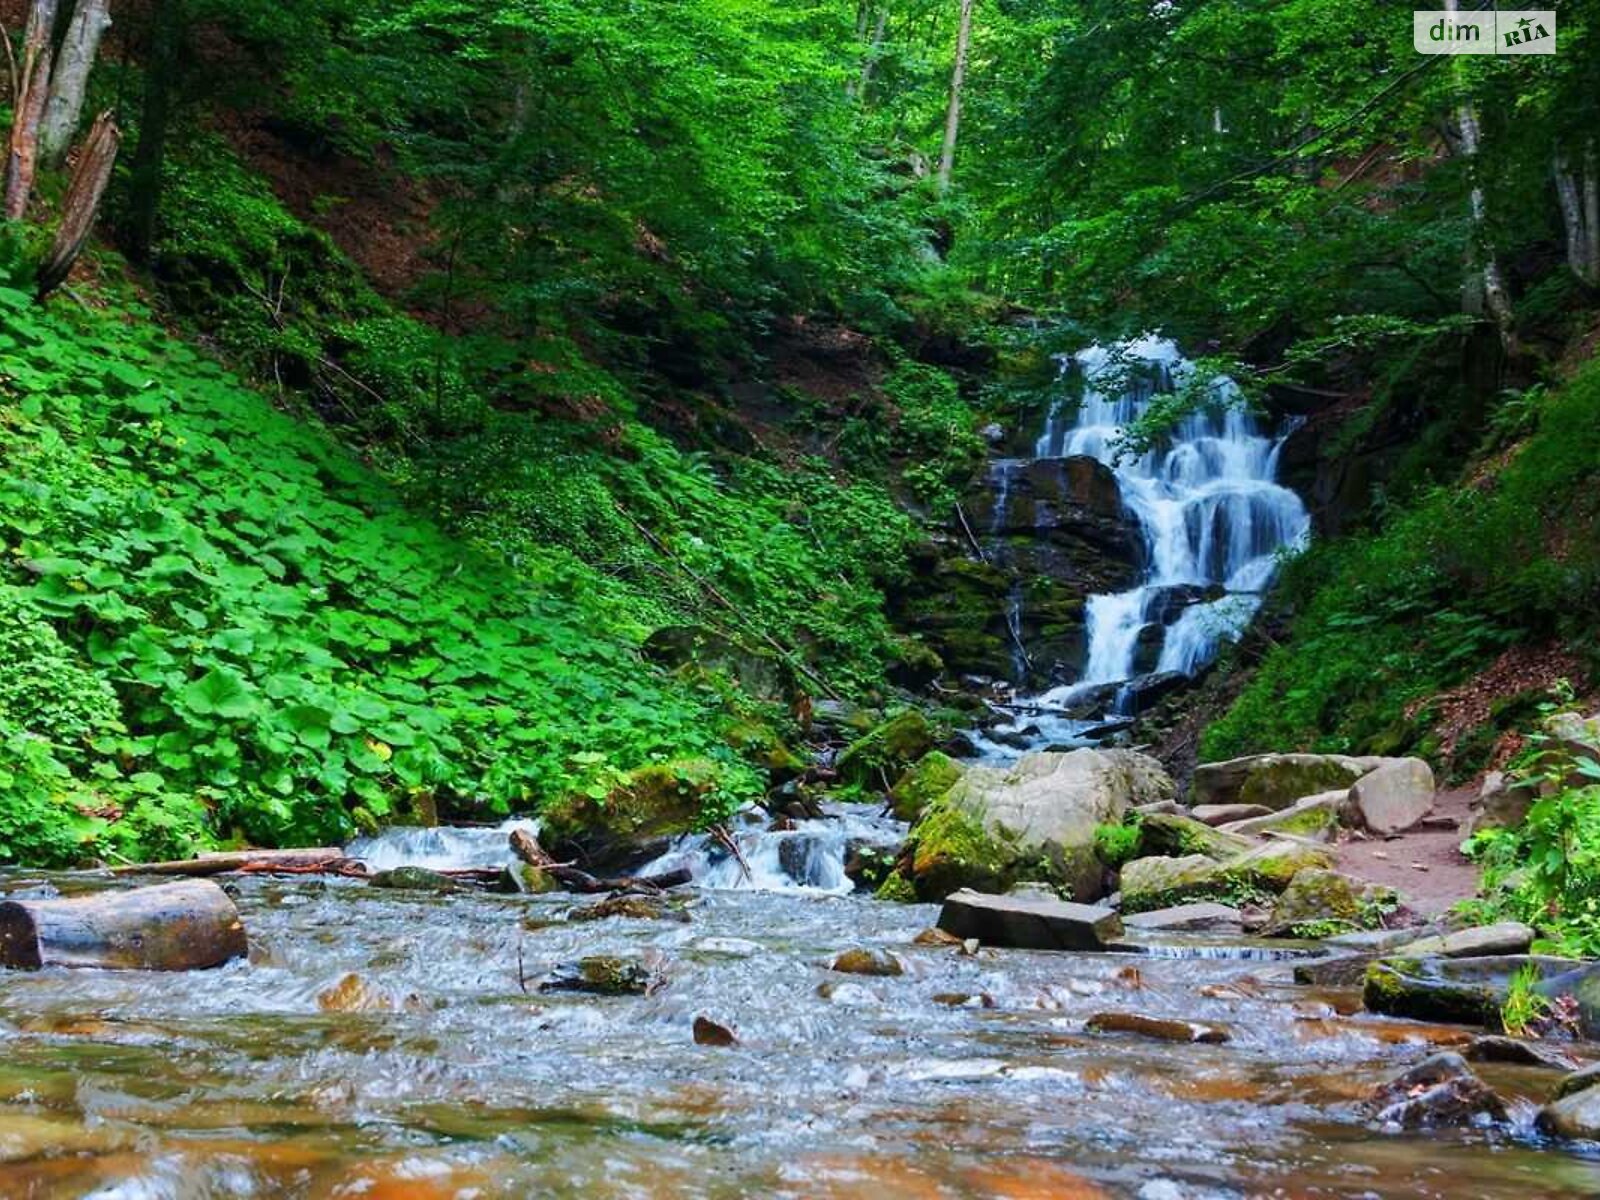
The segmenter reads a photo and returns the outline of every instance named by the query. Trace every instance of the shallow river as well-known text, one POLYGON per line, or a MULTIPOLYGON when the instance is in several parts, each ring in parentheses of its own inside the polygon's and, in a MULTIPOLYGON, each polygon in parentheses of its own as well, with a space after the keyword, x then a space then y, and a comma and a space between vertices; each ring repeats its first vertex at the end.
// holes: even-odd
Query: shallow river
MULTIPOLYGON (((1571 1197, 1600 1195, 1600 1160, 1540 1146, 1527 1130, 1532 1106, 1519 1104, 1520 1133, 1385 1134, 1362 1123, 1354 1103, 1378 1081, 1460 1031, 1333 1014, 1347 999, 1290 987, 1282 962, 930 949, 911 944, 937 910, 811 893, 708 892, 691 897, 687 922, 622 919, 566 924, 572 897, 422 896, 335 882, 247 880, 237 885, 252 959, 216 971, 174 975, 54 971, 0 974, 0 1196, 11 1197, 730 1197, 1236 1197, 1571 1197), (537 980, 556 963, 594 952, 660 957, 671 982, 652 996, 606 998, 537 993, 537 980), (1183 1046, 1084 1031, 1086 1017, 1111 1008, 1216 1022, 1232 1031, 1228 1044, 1183 1046), (906 964, 902 977, 843 976, 827 969, 834 953, 856 945, 891 948, 906 964), (696 1046, 690 1027, 702 1012, 738 1027, 738 1048, 696 1046)), ((1483 1070, 1507 1094, 1541 1095, 1553 1080, 1519 1067, 1483 1070)))

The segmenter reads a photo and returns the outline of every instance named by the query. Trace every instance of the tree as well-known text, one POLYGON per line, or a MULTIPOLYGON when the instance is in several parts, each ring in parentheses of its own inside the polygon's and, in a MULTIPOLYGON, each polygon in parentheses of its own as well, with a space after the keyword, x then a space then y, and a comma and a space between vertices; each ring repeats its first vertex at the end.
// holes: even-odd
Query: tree
POLYGON ((46 165, 57 166, 65 155, 80 121, 90 76, 102 37, 111 24, 107 0, 79 0, 61 41, 51 79, 50 92, 39 130, 40 157, 46 165))
POLYGON ((950 187, 960 122, 962 93, 970 45, 974 0, 960 0, 960 12, 954 63, 951 78, 943 141, 938 172, 938 182, 941 191, 947 191, 950 187))

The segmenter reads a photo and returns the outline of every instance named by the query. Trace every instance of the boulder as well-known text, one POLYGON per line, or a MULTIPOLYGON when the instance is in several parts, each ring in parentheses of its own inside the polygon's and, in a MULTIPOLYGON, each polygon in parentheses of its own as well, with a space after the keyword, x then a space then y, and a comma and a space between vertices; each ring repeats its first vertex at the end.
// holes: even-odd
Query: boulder
POLYGON ((703 1015, 698 1015, 694 1018, 692 1030, 693 1041, 698 1045, 717 1047, 731 1047, 739 1045, 739 1039, 733 1027, 703 1015))
POLYGON ((1426 762, 1417 758, 1388 760, 1354 782, 1349 789, 1347 811, 1353 821, 1378 834, 1398 833, 1417 824, 1432 810, 1435 792, 1433 772, 1426 762))
POLYGON ((1421 938, 1403 944, 1397 951, 1407 957, 1474 958, 1502 955, 1520 955, 1528 950, 1535 936, 1534 930, 1518 922, 1502 922, 1487 926, 1474 927, 1445 934, 1421 938))
POLYGON ((1556 1093, 1557 1100, 1600 1085, 1600 1061, 1568 1074, 1558 1086, 1556 1093))
POLYGON ((999 896, 962 890, 944 899, 937 927, 961 939, 975 938, 986 944, 1026 949, 1100 951, 1122 934, 1122 924, 1117 914, 1108 908, 1028 896, 999 896))
POLYGON ((1238 933, 1243 929, 1244 916, 1238 909, 1212 902, 1199 902, 1132 914, 1123 919, 1129 930, 1144 932, 1199 932, 1238 933))
POLYGON ((885 721, 851 744, 840 754, 836 767, 840 779, 843 783, 885 790, 912 765, 934 750, 943 738, 920 710, 911 709, 885 721))
POLYGON ((1284 809, 1228 823, 1219 827, 1225 832, 1238 836, 1254 836, 1281 834, 1317 841, 1331 841, 1339 829, 1340 817, 1348 798, 1348 790, 1336 790, 1303 797, 1284 809))
MULTIPOLYGON (((1556 743, 1554 747, 1577 760, 1589 760, 1600 764, 1600 713, 1585 717, 1575 712, 1557 712, 1546 718, 1543 724, 1545 734, 1556 743)), ((1581 786, 1592 781, 1574 769, 1563 782, 1568 787, 1581 786)))
POLYGON ((461 890, 461 885, 450 877, 439 872, 416 866, 401 866, 374 873, 368 881, 370 887, 397 890, 422 891, 438 894, 449 894, 461 890))
POLYGON ((1218 830, 1207 824, 1188 816, 1159 813, 1143 815, 1140 825, 1139 849, 1144 856, 1183 856, 1198 853, 1218 861, 1250 851, 1256 844, 1251 839, 1218 830))
POLYGON ((889 791, 889 798, 893 814, 899 821, 914 822, 934 802, 950 790, 961 777, 963 769, 953 758, 935 749, 926 755, 908 769, 889 791))
POLYGON ((1394 905, 1396 897, 1391 890, 1374 886, 1329 869, 1312 868, 1298 872, 1275 902, 1269 919, 1262 932, 1268 935, 1312 936, 1337 931, 1326 926, 1357 928, 1368 923, 1379 908, 1394 905))
POLYGON ((1210 804, 1194 807, 1189 814, 1192 818, 1213 827, 1225 826, 1231 823, 1271 815, 1273 810, 1260 805, 1246 804, 1210 804))
POLYGON ((1551 998, 1568 997, 1574 1002, 1579 1030, 1585 1038, 1600 1040, 1600 963, 1575 964, 1571 962, 1562 962, 1561 969, 1544 971, 1544 981, 1536 986, 1537 992, 1551 998))
POLYGON ((1398 955, 1371 962, 1364 977, 1363 1002, 1370 1012, 1428 1021, 1485 1025, 1498 1029, 1501 1010, 1509 990, 1511 976, 1532 964, 1548 979, 1573 966, 1572 960, 1516 955, 1469 958, 1415 958, 1403 947, 1398 955))
POLYGON ((1126 1033, 1169 1042, 1219 1044, 1232 1040, 1227 1030, 1219 1026, 1177 1019, 1163 1018, 1132 1012, 1110 1011, 1092 1015, 1084 1027, 1091 1032, 1126 1033))
POLYGON ((1463 1058, 1454 1052, 1440 1052, 1379 1087, 1368 1102, 1368 1108, 1377 1121, 1410 1129, 1415 1128, 1472 1124, 1506 1119, 1507 1111, 1503 1100, 1476 1076, 1463 1058))
POLYGON ((1203 899, 1243 900, 1281 893, 1301 870, 1332 867, 1332 857, 1320 848, 1284 841, 1266 843, 1221 862, 1202 855, 1190 855, 1178 858, 1140 858, 1123 866, 1120 877, 1124 911, 1130 913, 1151 910, 1203 899))
POLYGON ((1103 869, 1094 851, 1096 826, 1119 823, 1130 806, 1171 797, 1174 784, 1156 761, 1134 751, 1079 749, 1028 754, 1009 766, 969 766, 952 788, 926 809, 912 830, 901 868, 921 898, 935 901, 962 887, 998 893, 1018 881, 1032 878, 1057 885, 1080 901, 1101 895, 1103 869))
POLYGON ((1201 764, 1195 768, 1191 786, 1191 802, 1194 806, 1244 803, 1280 811, 1303 797, 1336 789, 1347 788, 1366 773, 1366 766, 1349 756, 1289 753, 1254 755, 1217 763, 1201 764))

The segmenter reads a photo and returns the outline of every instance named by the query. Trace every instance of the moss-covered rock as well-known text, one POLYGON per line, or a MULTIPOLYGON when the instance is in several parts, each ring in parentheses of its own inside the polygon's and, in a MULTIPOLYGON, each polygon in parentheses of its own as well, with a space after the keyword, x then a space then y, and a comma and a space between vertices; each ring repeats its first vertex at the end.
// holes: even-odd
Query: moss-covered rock
POLYGON ((805 770, 807 763, 789 747, 771 726, 753 721, 743 721, 732 726, 724 736, 727 743, 747 761, 769 773, 776 784, 797 777, 805 770))
POLYGON ((1095 850, 1097 828, 1119 823, 1131 806, 1171 798, 1173 784, 1157 762, 1133 751, 1077 750, 1031 754, 1006 767, 968 767, 942 798, 927 809, 910 833, 908 858, 902 864, 923 899, 939 899, 960 887, 997 892, 1025 879, 1050 883, 1083 902, 1101 895, 1104 872, 1095 850))
POLYGON ((940 733, 921 711, 913 709, 902 713, 881 724, 846 748, 838 758, 837 769, 841 781, 848 785, 885 788, 908 768, 935 748, 941 739, 940 733))
POLYGON ((1220 861, 1249 851, 1256 844, 1248 838, 1224 832, 1186 816, 1162 813, 1143 815, 1140 824, 1141 832, 1140 851, 1142 855, 1179 857, 1198 854, 1220 861))
POLYGON ((909 822, 915 821, 930 805, 949 791, 961 778, 963 769, 956 761, 940 751, 935 750, 927 754, 901 776, 889 793, 893 814, 897 819, 909 822))
POLYGON ((1221 862, 1201 854, 1172 858, 1155 857, 1138 859, 1124 866, 1120 877, 1124 912, 1141 912, 1203 900, 1216 900, 1231 903, 1263 900, 1284 891, 1300 870, 1332 868, 1332 856, 1317 848, 1286 842, 1265 844, 1221 862))
POLYGON ((881 900, 898 903, 915 903, 918 899, 915 887, 905 873, 897 870, 890 873, 876 891, 874 896, 881 900))
POLYGON ((1246 819, 1221 827, 1227 832, 1245 836, 1278 833, 1315 841, 1331 841, 1337 835, 1348 794, 1346 790, 1337 790, 1305 797, 1286 808, 1268 815, 1246 819))
POLYGON ((690 759, 644 766, 627 773, 601 797, 574 792, 543 812, 543 839, 561 855, 571 854, 600 866, 625 866, 657 850, 659 841, 693 830, 720 782, 718 765, 708 760, 690 759))
POLYGON ((1269 923, 1264 932, 1270 935, 1317 936, 1369 927, 1385 909, 1393 907, 1398 900, 1392 890, 1368 884, 1332 870, 1312 868, 1297 873, 1275 903, 1269 923))
POLYGON ((1258 755, 1197 766, 1192 781, 1191 802, 1196 805, 1240 803, 1255 804, 1281 811, 1303 797, 1335 790, 1346 789, 1366 772, 1370 764, 1348 756, 1291 753, 1258 755))

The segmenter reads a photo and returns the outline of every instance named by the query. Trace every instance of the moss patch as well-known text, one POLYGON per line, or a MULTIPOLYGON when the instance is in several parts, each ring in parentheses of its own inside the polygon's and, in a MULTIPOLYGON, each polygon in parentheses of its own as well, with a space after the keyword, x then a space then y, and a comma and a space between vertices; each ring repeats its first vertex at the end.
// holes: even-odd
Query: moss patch
POLYGON ((935 750, 927 754, 904 774, 889 792, 893 814, 898 820, 914 821, 934 802, 950 790, 961 777, 962 769, 958 763, 940 751, 935 750))
POLYGON ((838 775, 844 784, 858 786, 884 786, 934 749, 940 738, 937 730, 921 712, 913 709, 902 713, 880 725, 845 749, 838 761, 838 775))

